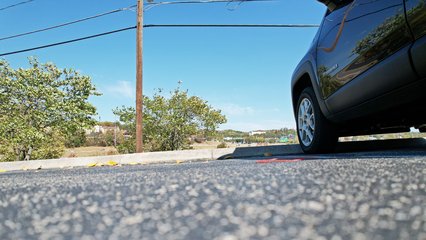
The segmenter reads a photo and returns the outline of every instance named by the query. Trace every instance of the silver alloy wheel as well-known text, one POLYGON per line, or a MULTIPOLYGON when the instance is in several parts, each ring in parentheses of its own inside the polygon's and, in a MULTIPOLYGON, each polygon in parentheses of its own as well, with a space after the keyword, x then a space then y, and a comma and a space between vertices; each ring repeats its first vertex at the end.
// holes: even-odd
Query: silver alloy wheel
POLYGON ((315 130, 315 115, 312 103, 308 98, 304 98, 300 103, 298 113, 298 128, 300 139, 305 146, 309 146, 312 144, 314 136, 315 130))

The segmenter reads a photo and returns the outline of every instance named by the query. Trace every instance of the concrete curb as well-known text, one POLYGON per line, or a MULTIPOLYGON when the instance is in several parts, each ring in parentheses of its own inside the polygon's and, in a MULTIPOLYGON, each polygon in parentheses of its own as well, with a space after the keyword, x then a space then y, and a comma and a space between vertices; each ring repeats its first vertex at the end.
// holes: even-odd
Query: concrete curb
POLYGON ((297 154, 301 153, 300 147, 297 145, 276 145, 272 146, 250 147, 206 150, 192 150, 161 152, 154 152, 134 154, 91 157, 75 158, 66 158, 46 160, 23 161, 17 162, 0 162, 0 172, 11 171, 27 170, 48 169, 61 168, 84 167, 95 164, 100 165, 106 165, 111 161, 121 165, 140 164, 152 164, 185 162, 200 161, 238 158, 255 157, 268 155, 269 156, 289 154, 297 154))

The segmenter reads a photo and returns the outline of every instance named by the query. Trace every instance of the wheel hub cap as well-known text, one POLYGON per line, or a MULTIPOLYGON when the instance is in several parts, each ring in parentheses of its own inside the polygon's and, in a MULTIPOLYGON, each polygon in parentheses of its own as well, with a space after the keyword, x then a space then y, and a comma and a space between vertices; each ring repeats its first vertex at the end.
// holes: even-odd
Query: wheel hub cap
POLYGON ((306 146, 307 146, 311 145, 314 137, 315 127, 315 117, 312 103, 309 99, 305 98, 301 101, 301 102, 299 106, 298 115, 298 126, 299 136, 302 143, 306 146))

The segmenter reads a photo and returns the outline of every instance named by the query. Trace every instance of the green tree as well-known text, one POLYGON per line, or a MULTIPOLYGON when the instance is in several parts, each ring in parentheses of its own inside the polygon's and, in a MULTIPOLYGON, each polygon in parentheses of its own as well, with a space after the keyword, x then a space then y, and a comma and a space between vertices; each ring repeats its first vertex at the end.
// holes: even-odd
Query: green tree
POLYGON ((102 122, 98 122, 97 125, 105 127, 114 127, 115 125, 115 123, 113 122, 108 121, 104 121, 102 122))
POLYGON ((70 131, 70 132, 66 137, 65 142, 65 146, 68 148, 73 148, 80 147, 85 145, 87 141, 86 132, 84 129, 78 129, 74 131, 70 131))
MULTIPOLYGON (((106 133, 101 134, 101 137, 102 145, 107 146, 114 146, 114 132, 113 130, 109 130, 105 132, 106 133)), ((115 134, 118 136, 118 133, 115 134)))
POLYGON ((95 122, 92 116, 96 113, 95 107, 88 102, 88 98, 93 95, 99 95, 91 82, 90 77, 80 75, 77 71, 70 69, 60 69, 51 63, 41 64, 34 58, 29 59, 30 68, 26 69, 21 68, 14 70, 5 60, 0 60, 0 139, 2 160, 24 160, 60 157, 62 155, 64 138, 74 133, 93 125, 95 122))
MULTIPOLYGON (((187 91, 183 91, 178 88, 171 93, 170 99, 162 95, 159 89, 152 98, 144 96, 144 108, 143 112, 144 120, 144 142, 146 151, 166 151, 186 149, 189 148, 190 141, 190 137, 197 134, 206 137, 214 135, 218 126, 226 122, 226 117, 222 115, 220 110, 215 110, 204 100, 195 96, 189 96, 187 91)), ((114 110, 114 112, 119 118, 123 128, 130 137, 123 142, 117 149, 122 153, 130 153, 134 152, 135 140, 135 109, 132 107, 123 107, 114 110)))

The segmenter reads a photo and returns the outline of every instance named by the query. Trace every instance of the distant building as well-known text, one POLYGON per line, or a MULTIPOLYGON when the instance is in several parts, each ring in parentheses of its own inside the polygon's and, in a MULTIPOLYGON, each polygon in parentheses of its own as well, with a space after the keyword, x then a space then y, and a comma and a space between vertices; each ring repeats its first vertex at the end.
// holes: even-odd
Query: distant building
POLYGON ((259 135, 266 134, 266 132, 261 130, 257 130, 255 131, 251 131, 249 132, 249 136, 259 135))
POLYGON ((96 133, 100 133, 105 134, 106 132, 113 131, 116 129, 118 131, 120 131, 120 128, 115 126, 105 126, 95 125, 92 129, 88 129, 86 130, 86 134, 96 133))

